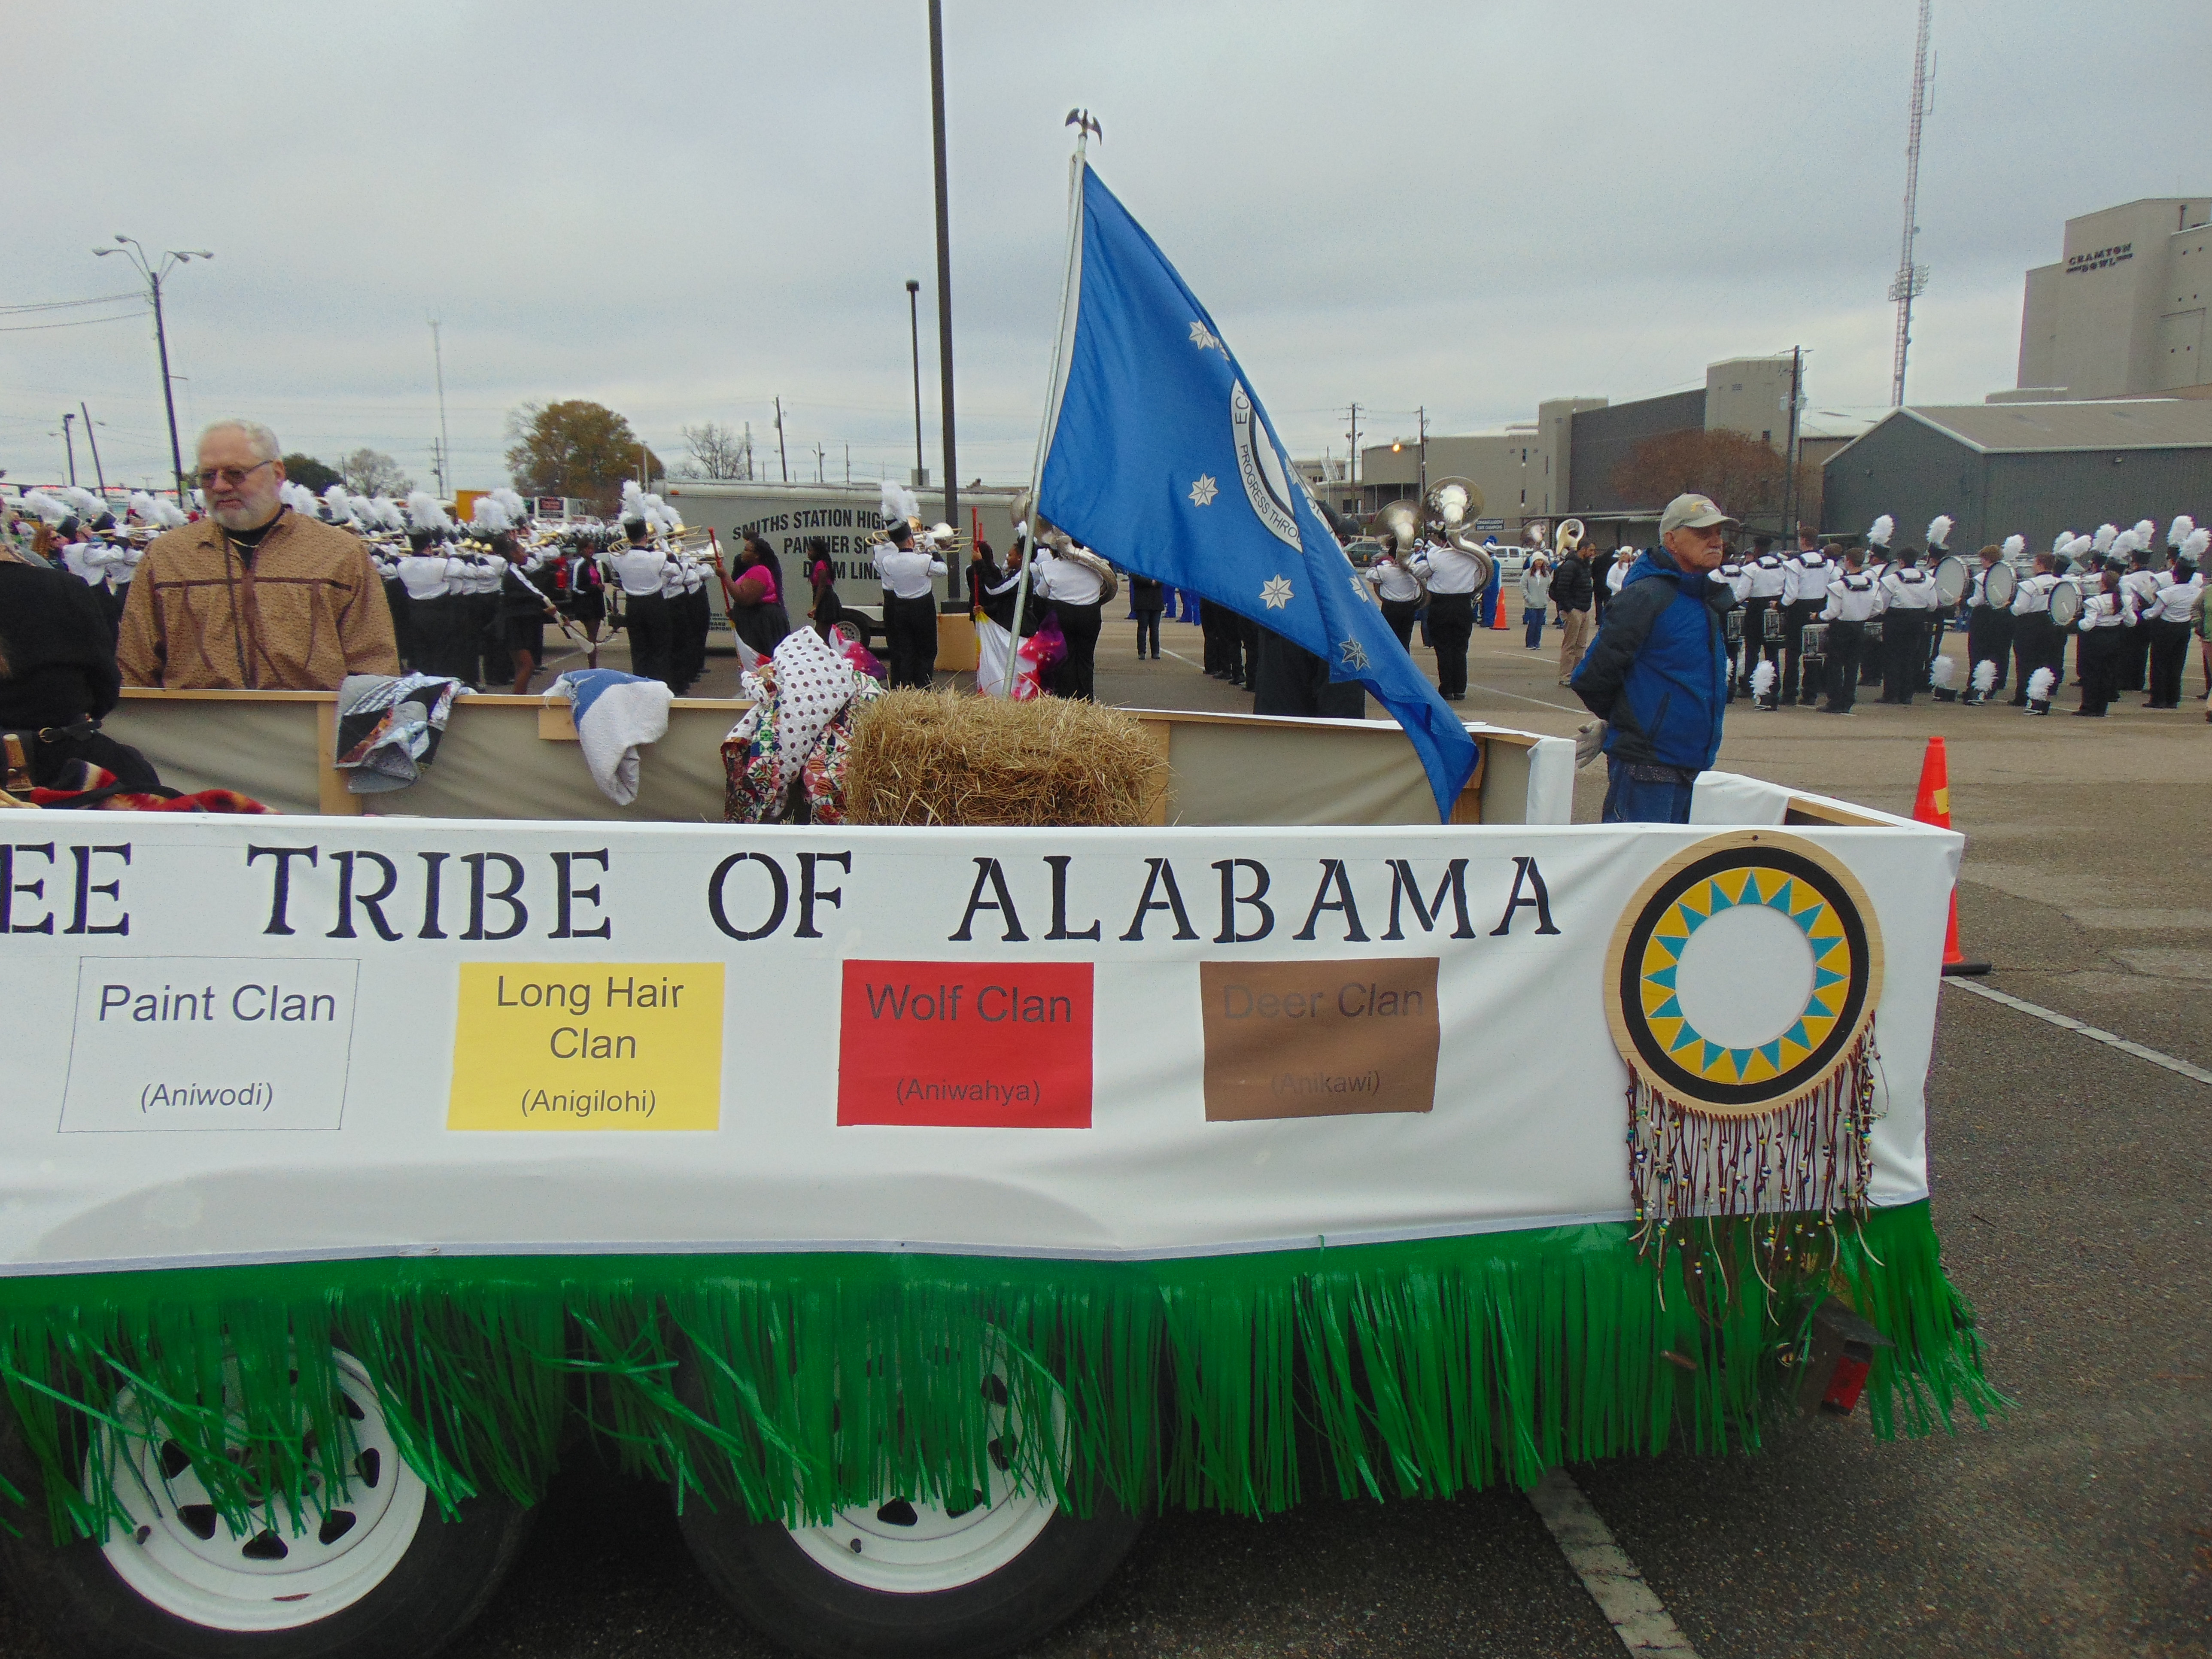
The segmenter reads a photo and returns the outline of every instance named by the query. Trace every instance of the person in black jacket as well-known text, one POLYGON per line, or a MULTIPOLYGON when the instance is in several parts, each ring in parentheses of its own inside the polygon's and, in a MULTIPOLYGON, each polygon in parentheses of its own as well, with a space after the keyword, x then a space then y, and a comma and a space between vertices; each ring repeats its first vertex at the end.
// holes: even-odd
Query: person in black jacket
POLYGON ((36 785, 52 787, 70 761, 83 760, 105 769, 132 791, 159 788, 159 776, 139 752, 100 732, 100 721, 118 702, 122 678, 116 663, 114 635, 101 605, 86 584, 62 570, 35 568, 0 552, 0 732, 19 735, 36 785))
POLYGON ((1132 613, 1137 623, 1137 657, 1141 660, 1146 657, 1148 639, 1150 659, 1159 659, 1159 625, 1167 595, 1163 582, 1133 574, 1129 578, 1132 613))
POLYGON ((1587 543, 1565 554, 1553 570, 1549 598, 1559 612, 1562 631, 1559 684, 1567 685, 1589 641, 1595 587, 1587 543))

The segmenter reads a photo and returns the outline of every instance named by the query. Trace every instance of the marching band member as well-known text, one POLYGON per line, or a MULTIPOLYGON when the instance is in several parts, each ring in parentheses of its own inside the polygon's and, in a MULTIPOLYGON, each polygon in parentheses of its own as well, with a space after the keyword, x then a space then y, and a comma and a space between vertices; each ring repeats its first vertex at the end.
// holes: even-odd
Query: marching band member
MULTIPOLYGON (((1732 544, 1720 568, 1714 574, 1714 579, 1725 583, 1736 599, 1735 627, 1741 631, 1744 620, 1743 608, 1747 599, 1749 588, 1748 571, 1750 561, 1741 557, 1732 544)), ((1732 702, 1741 677, 1746 643, 1740 631, 1735 638, 1723 638, 1729 678, 1729 699, 1732 702)), ((1756 557, 1759 551, 1771 547, 1772 538, 1762 536, 1754 538, 1753 557, 1756 557)))
POLYGON ((2002 545, 1985 545, 1978 554, 1978 566, 1972 576, 1966 601, 1968 611, 1968 658, 1970 669, 1985 660, 1995 664, 1996 677, 1990 690, 2002 690, 2006 687, 2013 620, 2008 608, 2000 608, 1990 603, 1985 592, 1989 572, 2024 549, 2024 539, 2014 535, 2002 545))
POLYGON ((609 551, 605 564, 622 588, 633 674, 643 678, 659 678, 674 689, 671 620, 663 594, 663 580, 668 556, 653 541, 653 525, 648 520, 641 489, 633 480, 623 483, 620 522, 627 541, 609 551))
POLYGON ((1076 546, 1061 533, 1045 526, 1042 535, 1050 538, 1036 552, 1031 589, 1051 604, 1066 644, 1066 656, 1051 670, 1054 694, 1077 700, 1093 701, 1095 656, 1107 586, 1101 571, 1104 562, 1076 546))
MULTIPOLYGON (((2027 680, 2038 667, 2051 666, 2056 677, 2063 659, 2063 641, 2050 617, 2050 596, 2060 580, 2057 573, 2057 550, 2034 555, 2034 573, 2018 583, 2011 609, 2016 684, 2009 706, 2026 708, 2027 680)), ((2060 532, 2060 543, 2070 540, 2070 532, 2060 532)))
POLYGON ((416 492, 409 498, 408 553, 398 559, 397 573, 407 595, 410 655, 407 665, 418 673, 451 678, 473 685, 481 665, 474 619, 465 602, 466 562, 453 556, 443 536, 448 524, 441 507, 427 492, 416 492))
POLYGON ((1425 579, 1428 593, 1428 635, 1437 659, 1438 695, 1449 702, 1464 701, 1467 685, 1467 656, 1473 629, 1473 605, 1480 564, 1477 558, 1455 544, 1423 540, 1412 556, 1410 570, 1425 579))
POLYGON ((2179 710, 2193 608, 2200 607, 2206 584, 2203 574, 2188 556, 2192 547, 2201 559, 2207 532, 2193 530, 2183 546, 2171 553, 2169 578, 2142 612, 2149 642, 2148 672, 2149 698, 2143 706, 2152 709, 2179 710))
POLYGON ((2114 693, 2114 684, 2123 640, 2121 631, 2138 626, 2133 602, 2122 592, 2121 561, 2112 561, 2099 572, 2085 592, 2077 627, 2081 636, 2079 656, 2082 696, 2076 716, 2104 717, 2114 693))
POLYGON ((1809 706, 1818 702, 1819 688, 1808 679, 1800 686, 1804 627, 1813 623, 1826 602, 1828 586, 1837 573, 1817 545, 1808 544, 1783 562, 1784 581, 1780 599, 1784 616, 1783 666, 1778 702, 1784 707, 1798 702, 1809 706))
MULTIPOLYGON (((889 542, 878 544, 872 562, 884 590, 884 617, 890 689, 932 686, 937 648, 937 609, 933 579, 947 574, 945 562, 916 547, 911 524, 903 517, 893 517, 886 526, 889 542)), ((1032 580, 1040 587, 1044 561, 1042 557, 1032 580)))
POLYGON ((1896 550, 1891 566, 1881 580, 1886 669, 1881 702, 1910 707, 1927 672, 1927 627, 1931 616, 1940 613, 1942 602, 1932 577, 1917 565, 1917 550, 1909 546, 1896 550))
MULTIPOLYGON (((2156 595, 2169 577, 2154 567, 2154 540, 2155 526, 2146 520, 2123 535, 2131 568, 2121 576, 2121 588, 2140 617, 2154 606, 2156 595)), ((2149 652, 2153 644, 2150 630, 2140 626, 2123 635, 2116 667, 2115 692, 2142 691, 2146 689, 2149 652)), ((2116 552, 2123 544, 2116 541, 2116 552)))
POLYGON ((1852 715, 1867 622, 1882 611, 1885 597, 1879 585, 1859 568, 1859 554, 1851 550, 1844 552, 1842 573, 1829 584, 1820 620, 1827 625, 1827 701, 1823 713, 1852 715))
POLYGON ((1790 578, 1783 559, 1771 550, 1771 542, 1765 551, 1757 552, 1744 573, 1744 620, 1746 682, 1757 659, 1776 665, 1778 675, 1781 646, 1779 614, 1784 592, 1790 578), (1770 615, 1778 618, 1770 624, 1770 615))
POLYGON ((1412 632, 1420 605, 1423 590, 1419 578, 1408 567, 1408 561, 1398 555, 1394 543, 1389 550, 1376 557, 1367 572, 1384 619, 1402 646, 1410 649, 1412 632))

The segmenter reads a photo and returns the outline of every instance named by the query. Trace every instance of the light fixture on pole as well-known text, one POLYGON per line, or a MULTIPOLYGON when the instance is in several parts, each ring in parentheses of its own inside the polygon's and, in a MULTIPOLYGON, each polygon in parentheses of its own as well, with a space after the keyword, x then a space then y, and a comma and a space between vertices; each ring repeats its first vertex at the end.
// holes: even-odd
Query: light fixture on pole
POLYGON ((917 490, 927 483, 924 468, 921 414, 921 395, 919 359, 918 325, 918 295, 920 283, 909 277, 904 284, 909 298, 910 336, 912 343, 915 448, 915 465, 910 485, 917 490))
POLYGON ((149 260, 143 246, 135 239, 118 233, 114 246, 93 249, 95 258, 123 252, 132 260, 148 283, 155 319, 165 405, 172 446, 174 483, 179 504, 185 500, 185 486, 177 428, 162 305, 162 283, 173 269, 196 258, 210 261, 215 256, 210 250, 166 250, 157 260, 149 260))
MULTIPOLYGON (((957 527, 960 524, 955 424, 955 390, 952 339, 942 12, 941 0, 928 0, 934 167, 938 304, 940 363, 944 521, 957 527)), ((947 574, 946 594, 951 598, 956 576, 947 574)))
POLYGON ((442 378, 442 357, 440 319, 429 319, 428 325, 434 338, 434 356, 441 425, 440 440, 439 493, 441 496, 447 493, 447 474, 450 469, 450 441, 447 430, 445 398, 442 378))

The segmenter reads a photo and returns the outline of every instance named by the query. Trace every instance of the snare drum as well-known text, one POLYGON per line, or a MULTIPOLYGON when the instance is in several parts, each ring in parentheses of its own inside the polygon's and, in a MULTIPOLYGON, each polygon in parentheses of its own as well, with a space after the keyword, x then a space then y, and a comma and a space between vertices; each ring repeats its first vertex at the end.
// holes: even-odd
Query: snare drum
POLYGON ((1984 580, 1983 595, 1985 606, 1998 609, 2008 609, 2016 593, 2017 578, 2014 568, 2000 562, 1988 569, 1984 580))
POLYGON ((1802 629, 1802 654, 1807 657, 1824 658, 1827 625, 1821 623, 1806 624, 1802 629))
POLYGON ((2051 590, 2049 605, 2049 612, 2052 623, 2061 629, 2071 628, 2080 618, 2082 608, 2081 591, 2071 580, 2059 581, 2051 590))
POLYGON ((1743 612, 1739 609, 1732 609, 1726 613, 1724 623, 1724 638, 1731 646, 1741 641, 1743 635, 1743 612))
POLYGON ((1876 617, 1869 619, 1862 624, 1863 641, 1869 643, 1880 643, 1882 639, 1882 618, 1876 617))
POLYGON ((1778 603, 1771 605, 1765 611, 1764 627, 1764 638, 1766 642, 1779 644, 1784 638, 1784 624, 1778 603))

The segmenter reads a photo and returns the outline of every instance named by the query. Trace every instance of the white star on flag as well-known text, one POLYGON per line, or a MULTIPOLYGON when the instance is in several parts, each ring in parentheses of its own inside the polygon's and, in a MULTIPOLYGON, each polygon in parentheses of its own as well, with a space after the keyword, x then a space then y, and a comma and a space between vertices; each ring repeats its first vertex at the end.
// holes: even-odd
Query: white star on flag
POLYGON ((1211 349, 1220 351, 1225 358, 1225 349, 1219 339, 1200 321, 1194 320, 1191 323, 1189 338, 1194 346, 1201 350, 1211 349))
POLYGON ((1293 596, 1291 585, 1286 578, 1278 576, 1268 579, 1263 585, 1260 595, 1264 605, 1269 609, 1281 609, 1287 605, 1293 596))
POLYGON ((1188 498, 1195 507, 1203 507, 1210 505, 1219 492, 1216 482, 1210 475, 1202 475, 1194 484, 1188 493, 1188 498))
POLYGON ((1355 639, 1340 642, 1340 650, 1346 665, 1355 670, 1365 670, 1370 665, 1370 659, 1363 646, 1355 639))

